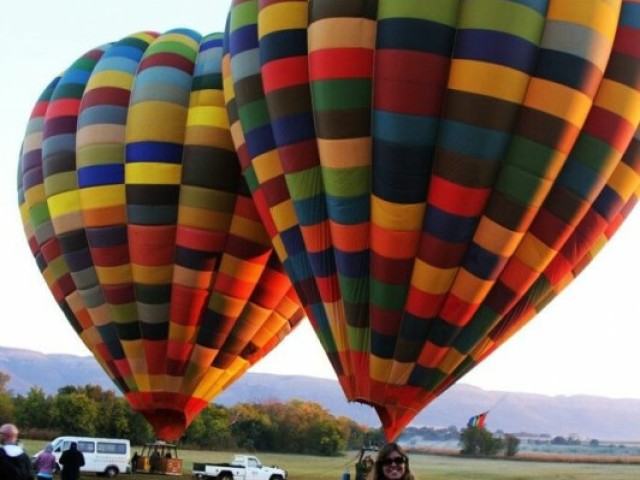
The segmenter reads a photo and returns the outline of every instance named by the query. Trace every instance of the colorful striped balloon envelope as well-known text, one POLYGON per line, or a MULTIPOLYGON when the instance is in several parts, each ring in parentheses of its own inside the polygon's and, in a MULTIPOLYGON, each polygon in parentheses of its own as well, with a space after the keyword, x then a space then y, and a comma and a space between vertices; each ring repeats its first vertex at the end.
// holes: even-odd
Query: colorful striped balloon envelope
POLYGON ((562 0, 312 0, 233 0, 225 33, 224 89, 233 138, 244 173, 277 251, 348 399, 375 407, 388 438, 394 440, 419 411, 520 329, 580 273, 634 207, 639 193, 640 161, 637 130, 640 119, 640 1, 562 0))
POLYGON ((164 33, 140 32, 85 53, 47 87, 32 110, 21 152, 18 176, 19 205, 27 239, 43 277, 74 330, 134 408, 146 417, 160 440, 178 440, 195 416, 215 397, 276 346, 305 316, 300 302, 274 251, 243 177, 230 134, 222 88, 222 33, 202 36, 193 30, 177 29, 164 33))

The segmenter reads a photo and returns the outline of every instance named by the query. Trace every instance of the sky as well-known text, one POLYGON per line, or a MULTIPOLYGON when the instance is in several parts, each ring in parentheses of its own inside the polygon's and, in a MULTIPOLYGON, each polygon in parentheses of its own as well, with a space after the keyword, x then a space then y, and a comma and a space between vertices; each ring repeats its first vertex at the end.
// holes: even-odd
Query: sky
MULTIPOLYGON (((138 31, 151 30, 160 32, 179 27, 191 28, 204 34, 223 31, 230 0, 111 0, 107 2, 80 0, 5 0, 0 23, 1 58, 0 95, 0 263, 2 267, 0 274, 0 346, 27 349, 45 353, 63 353, 86 356, 91 354, 71 328, 54 301, 29 251, 19 217, 16 184, 19 149, 33 104, 47 83, 86 51, 138 31)), ((640 332, 640 307, 638 283, 640 260, 640 212, 635 211, 603 251, 577 279, 524 329, 460 381, 488 390, 538 393, 548 395, 595 395, 613 398, 640 398, 640 377, 637 373, 640 332)), ((253 372, 308 375, 325 378, 336 377, 309 323, 305 321, 268 356, 252 368, 253 372)))

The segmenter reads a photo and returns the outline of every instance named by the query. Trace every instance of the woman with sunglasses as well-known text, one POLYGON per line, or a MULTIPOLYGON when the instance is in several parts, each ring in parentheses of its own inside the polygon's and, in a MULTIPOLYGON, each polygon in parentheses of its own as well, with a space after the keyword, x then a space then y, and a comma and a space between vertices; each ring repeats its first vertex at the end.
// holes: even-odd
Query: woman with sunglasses
POLYGON ((369 480, 415 480, 415 476, 411 473, 409 465, 409 459, 403 448, 395 443, 389 443, 381 448, 378 453, 374 467, 369 477, 369 480))

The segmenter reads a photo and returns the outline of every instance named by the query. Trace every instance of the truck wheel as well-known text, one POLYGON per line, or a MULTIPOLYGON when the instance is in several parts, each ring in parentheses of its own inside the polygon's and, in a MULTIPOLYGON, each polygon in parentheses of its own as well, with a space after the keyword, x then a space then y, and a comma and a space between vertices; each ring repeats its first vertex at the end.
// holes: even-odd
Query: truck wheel
POLYGON ((227 473, 222 473, 224 474, 220 475, 219 480, 233 480, 233 478, 231 474, 227 473))
POLYGON ((275 475, 271 477, 270 480, 283 480, 283 478, 279 475, 275 475))

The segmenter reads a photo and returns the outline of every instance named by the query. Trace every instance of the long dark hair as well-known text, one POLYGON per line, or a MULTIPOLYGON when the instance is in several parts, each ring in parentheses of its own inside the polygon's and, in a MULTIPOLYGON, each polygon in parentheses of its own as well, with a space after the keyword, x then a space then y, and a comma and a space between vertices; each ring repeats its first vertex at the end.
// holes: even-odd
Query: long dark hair
POLYGON ((405 472, 401 480, 414 480, 415 478, 410 470, 409 458, 405 451, 401 446, 394 442, 384 445, 379 451, 374 465, 372 480, 381 480, 385 479, 382 462, 394 451, 400 454, 405 460, 405 472))

